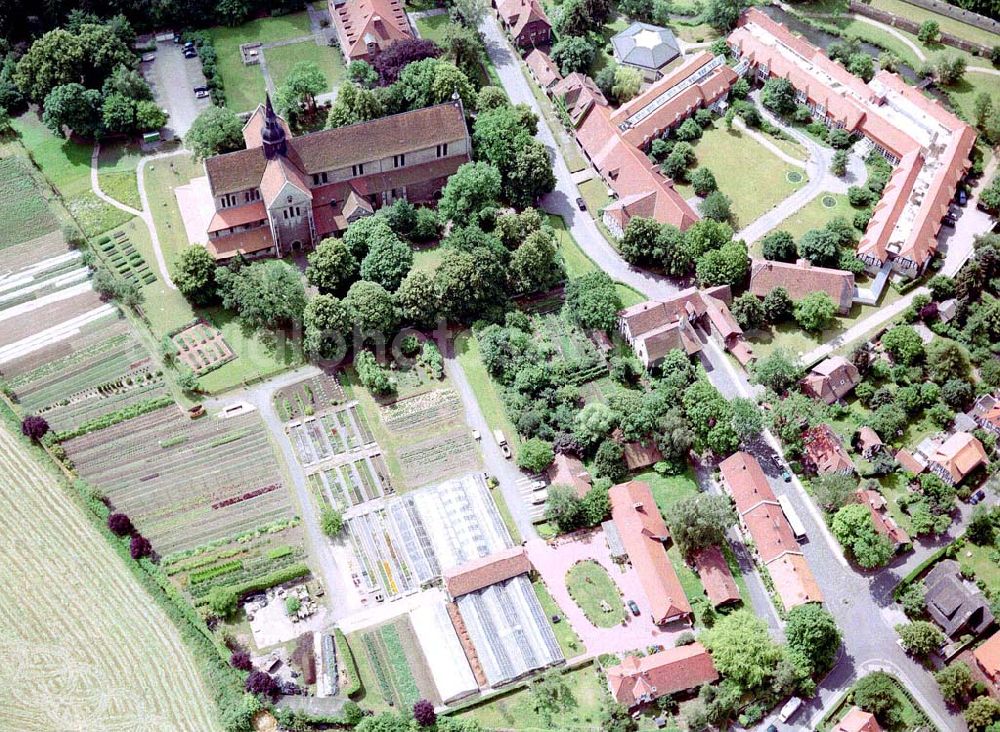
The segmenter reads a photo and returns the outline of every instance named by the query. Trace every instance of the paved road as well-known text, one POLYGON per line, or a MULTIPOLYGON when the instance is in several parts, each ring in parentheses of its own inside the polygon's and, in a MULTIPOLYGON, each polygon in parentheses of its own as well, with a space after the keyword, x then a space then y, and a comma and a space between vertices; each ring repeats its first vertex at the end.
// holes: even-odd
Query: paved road
POLYGON ((529 507, 518 490, 518 481, 524 479, 525 475, 516 465, 513 460, 505 459, 496 443, 470 383, 459 361, 450 353, 445 356, 445 371, 461 397, 465 412, 465 419, 470 428, 478 430, 481 436, 480 445, 487 472, 498 480, 503 497, 524 541, 539 538, 529 515, 529 507))
MULTIPOLYGON (((830 535, 815 506, 798 480, 786 485, 775 470, 772 479, 776 493, 788 495, 801 517, 812 540, 804 546, 804 551, 826 597, 825 605, 837 619, 845 638, 843 658, 824 682, 811 706, 816 715, 858 675, 864 664, 874 662, 891 664, 941 730, 966 730, 965 721, 948 710, 931 675, 908 657, 896 643, 893 625, 898 619, 890 608, 888 575, 867 576, 846 567, 840 548, 830 535)), ((570 202, 579 194, 543 117, 540 113, 539 138, 552 150, 557 189, 542 201, 546 210, 564 215, 577 241, 587 254, 612 276, 653 299, 666 297, 676 291, 676 285, 649 273, 641 272, 628 265, 606 241, 588 217, 578 215, 570 202)), ((488 52, 508 93, 514 102, 524 102, 537 111, 537 104, 513 54, 501 36, 495 20, 488 18, 483 25, 488 52)), ((736 372, 730 361, 712 339, 706 339, 702 354, 713 383, 727 396, 752 394, 744 374, 736 372)), ((778 446, 775 438, 766 431, 762 438, 773 447, 778 446)))

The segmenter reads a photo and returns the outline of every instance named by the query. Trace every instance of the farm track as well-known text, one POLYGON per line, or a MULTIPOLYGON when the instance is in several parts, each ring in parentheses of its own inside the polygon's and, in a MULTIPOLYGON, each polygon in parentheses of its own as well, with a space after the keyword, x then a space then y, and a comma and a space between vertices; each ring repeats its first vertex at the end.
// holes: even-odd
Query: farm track
POLYGON ((0 728, 29 732, 85 729, 89 732, 130 732, 136 730, 182 730, 193 732, 217 732, 216 712, 192 660, 168 618, 157 607, 52 476, 26 452, 26 447, 0 426, 0 566, 0 655, 0 728))

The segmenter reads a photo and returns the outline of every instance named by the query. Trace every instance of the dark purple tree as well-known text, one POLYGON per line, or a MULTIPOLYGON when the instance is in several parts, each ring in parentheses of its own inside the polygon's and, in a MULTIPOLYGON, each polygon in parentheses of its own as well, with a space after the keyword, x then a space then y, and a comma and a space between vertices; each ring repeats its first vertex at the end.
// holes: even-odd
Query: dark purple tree
POLYGON ((274 678, 270 675, 261 671, 252 671, 247 678, 245 687, 248 692, 272 698, 276 696, 278 692, 278 686, 274 678))
POLYGON ((132 536, 130 543, 130 555, 134 560, 138 560, 144 557, 148 557, 152 552, 152 546, 148 539, 137 533, 132 536))
POLYGON ((436 715, 433 703, 425 699, 420 699, 414 705, 413 710, 414 718, 421 727, 430 727, 436 725, 436 715))
POLYGON ((387 86, 396 82, 402 69, 410 63, 428 58, 437 58, 443 51, 431 40, 419 39, 397 41, 378 53, 373 60, 372 65, 378 73, 380 78, 380 85, 387 86))
POLYGON ((132 523, 128 516, 122 513, 113 513, 108 516, 107 524, 109 529, 115 534, 120 537, 124 537, 133 533, 134 528, 132 523))
POLYGON ((237 651, 232 653, 230 660, 230 665, 239 670, 246 671, 253 671, 253 666, 252 661, 249 653, 245 651, 237 651))
POLYGON ((22 434, 34 441, 40 441, 50 428, 46 420, 42 417, 35 415, 30 415, 23 419, 21 428, 22 434))
POLYGON ((938 316, 939 309, 937 302, 930 302, 922 307, 919 312, 919 318, 923 321, 930 321, 935 320, 938 316))

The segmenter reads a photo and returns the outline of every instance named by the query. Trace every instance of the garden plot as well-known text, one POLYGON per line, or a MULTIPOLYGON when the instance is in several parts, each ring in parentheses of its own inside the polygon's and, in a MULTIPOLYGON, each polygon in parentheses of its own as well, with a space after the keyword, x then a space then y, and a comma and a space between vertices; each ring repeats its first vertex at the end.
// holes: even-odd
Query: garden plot
POLYGON ((81 477, 107 496, 114 509, 126 513, 162 556, 227 538, 278 520, 292 517, 293 510, 265 429, 255 411, 227 418, 208 417, 193 421, 171 406, 62 443, 81 477))
POLYGON ((508 683, 533 671, 563 662, 564 657, 550 625, 527 576, 521 575, 511 579, 459 597, 457 601, 459 610, 488 682, 493 687, 508 683))
POLYGON ((280 576, 282 582, 306 574, 303 531, 297 519, 282 519, 223 540, 218 540, 194 549, 177 552, 162 559, 161 566, 177 587, 186 592, 196 604, 202 604, 214 587, 225 587, 240 594, 248 588, 263 589, 278 583, 273 580, 280 576))
POLYGON ((358 412, 356 405, 352 403, 336 411, 289 424, 286 429, 299 461, 305 468, 341 456, 355 453, 365 448, 373 446, 374 438, 370 430, 358 412))
POLYGON ((118 316, 114 304, 104 303, 91 287, 88 268, 84 265, 79 251, 54 253, 51 244, 37 250, 18 248, 22 255, 14 268, 0 272, 0 368, 7 372, 10 363, 60 342, 73 338, 93 323, 118 316))
POLYGON ((71 430, 91 420, 111 414, 136 404, 168 395, 168 389, 162 373, 124 319, 107 319, 92 330, 62 343, 70 351, 65 356, 51 358, 32 369, 8 377, 8 384, 25 412, 43 415, 55 432, 71 430))
POLYGON ((135 247, 124 230, 120 229, 109 234, 102 235, 93 242, 97 250, 115 274, 139 288, 156 282, 156 275, 151 271, 147 262, 135 247))
POLYGON ((362 567, 362 575, 367 590, 373 592, 381 590, 391 596, 416 590, 449 568, 511 546, 512 540, 480 472, 388 499, 367 510, 355 514, 348 519, 349 538, 362 567))
POLYGON ((429 439, 406 444, 400 447, 397 452, 404 478, 409 485, 418 486, 440 479, 474 470, 479 467, 479 454, 474 440, 467 427, 459 427, 429 439))
POLYGON ((203 320, 199 319, 171 335, 171 342, 177 347, 177 359, 196 374, 201 375, 213 370, 232 360, 236 357, 232 350, 225 341, 220 331, 203 320))
POLYGON ((391 404, 379 406, 381 420, 389 430, 396 432, 423 429, 439 423, 451 420, 462 412, 462 405, 458 394, 452 389, 438 389, 399 400, 391 404))
POLYGON ((398 709, 410 709, 420 698, 426 698, 439 705, 442 700, 433 681, 428 661, 420 647, 414 628, 406 615, 378 627, 354 633, 347 640, 360 667, 363 683, 377 693, 388 704, 398 709))
POLYGON ((353 506, 378 498, 393 491, 389 479, 389 472, 382 456, 377 453, 334 466, 322 468, 308 476, 308 481, 315 495, 324 503, 328 504, 342 512, 353 506))
POLYGON ((536 335, 536 341, 543 353, 553 358, 559 358, 572 365, 569 381, 575 385, 580 385, 607 374, 608 366, 606 358, 584 331, 561 316, 559 311, 537 314, 533 316, 533 330, 536 335))
POLYGON ((59 229, 59 222, 48 205, 46 198, 36 184, 34 174, 28 162, 16 155, 0 159, 0 221, 4 222, 0 230, 0 250, 41 236, 59 229))
POLYGON ((275 409, 284 421, 301 419, 337 406, 345 401, 345 393, 336 376, 331 373, 324 372, 319 375, 277 390, 274 395, 275 409))

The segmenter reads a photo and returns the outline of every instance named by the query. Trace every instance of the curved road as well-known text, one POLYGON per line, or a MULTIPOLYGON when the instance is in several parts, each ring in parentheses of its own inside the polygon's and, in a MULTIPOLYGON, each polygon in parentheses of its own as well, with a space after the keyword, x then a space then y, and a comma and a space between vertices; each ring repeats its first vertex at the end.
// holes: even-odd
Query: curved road
MULTIPOLYGON (((818 716, 857 677, 859 670, 871 664, 891 664, 940 729, 959 732, 966 729, 964 719, 946 706, 931 674, 906 655, 897 644, 893 624, 898 621, 892 606, 891 591, 894 580, 886 571, 873 575, 864 575, 849 568, 814 504, 797 478, 789 485, 777 478, 776 492, 788 495, 813 539, 802 548, 825 595, 825 606, 835 617, 844 635, 844 651, 841 660, 820 686, 817 696, 811 703, 809 713, 818 716)), ((651 299, 661 299, 677 292, 677 285, 654 274, 638 270, 627 264, 603 237, 589 215, 579 213, 572 202, 580 195, 519 65, 519 60, 509 47, 494 18, 490 15, 481 26, 487 41, 487 51, 513 103, 526 103, 540 118, 538 137, 551 149, 557 189, 542 200, 545 210, 563 216, 580 246, 610 276, 634 288, 651 299)), ((751 396, 751 391, 744 375, 736 372, 728 359, 710 338, 704 345, 703 355, 710 380, 727 396, 751 396)), ((772 450, 777 444, 771 434, 763 435, 772 450)))

